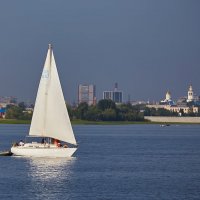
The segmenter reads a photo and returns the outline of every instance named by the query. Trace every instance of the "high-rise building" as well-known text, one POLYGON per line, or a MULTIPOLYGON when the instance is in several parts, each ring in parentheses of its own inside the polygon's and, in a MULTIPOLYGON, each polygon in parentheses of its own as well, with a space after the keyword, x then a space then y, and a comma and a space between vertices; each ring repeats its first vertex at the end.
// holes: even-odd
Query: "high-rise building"
POLYGON ((96 89, 95 85, 84 85, 80 84, 78 88, 78 104, 85 102, 89 105, 95 105, 96 103, 96 89))
POLYGON ((103 94, 103 99, 110 99, 116 103, 122 103, 123 101, 123 92, 120 90, 118 90, 118 85, 116 82, 115 85, 114 91, 104 91, 103 94))
POLYGON ((113 100, 113 91, 104 91, 103 94, 103 99, 109 99, 113 100))

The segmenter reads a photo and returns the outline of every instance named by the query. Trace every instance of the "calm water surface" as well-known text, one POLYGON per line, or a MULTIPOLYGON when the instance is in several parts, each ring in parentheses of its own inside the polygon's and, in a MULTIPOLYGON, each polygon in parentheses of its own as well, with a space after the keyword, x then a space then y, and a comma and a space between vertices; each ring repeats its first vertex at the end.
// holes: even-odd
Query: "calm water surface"
MULTIPOLYGON (((192 125, 172 126, 163 128, 158 125, 126 125, 121 126, 74 126, 74 131, 80 147, 72 159, 53 159, 10 157, 0 157, 0 200, 21 199, 63 199, 94 200, 99 199, 106 200, 151 199, 149 200, 164 199, 170 200, 175 199, 179 200, 200 199, 200 126, 196 125, 192 125)), ((25 137, 24 136, 28 133, 29 125, 0 125, 0 150, 8 149, 11 143, 25 137)))

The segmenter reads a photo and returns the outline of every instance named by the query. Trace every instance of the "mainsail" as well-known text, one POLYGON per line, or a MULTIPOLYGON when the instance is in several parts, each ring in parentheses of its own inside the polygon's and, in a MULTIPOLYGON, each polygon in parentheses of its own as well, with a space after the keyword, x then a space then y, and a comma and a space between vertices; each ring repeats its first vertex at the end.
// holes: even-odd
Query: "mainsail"
POLYGON ((53 53, 52 47, 50 44, 49 47, 39 86, 37 95, 31 124, 30 128, 29 135, 55 138, 72 144, 76 144, 76 142, 70 121, 68 113, 66 107, 62 90, 59 78, 55 61, 53 53))

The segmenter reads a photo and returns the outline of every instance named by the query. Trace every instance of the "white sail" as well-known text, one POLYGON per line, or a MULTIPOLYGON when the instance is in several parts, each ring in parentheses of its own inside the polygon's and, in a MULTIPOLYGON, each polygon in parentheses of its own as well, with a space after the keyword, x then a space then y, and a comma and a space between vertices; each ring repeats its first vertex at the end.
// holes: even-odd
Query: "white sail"
POLYGON ((72 144, 76 144, 76 142, 70 121, 69 116, 67 111, 61 86, 54 57, 51 45, 50 44, 48 49, 47 56, 42 74, 40 82, 36 99, 34 111, 30 128, 29 135, 49 137, 58 139, 72 144))

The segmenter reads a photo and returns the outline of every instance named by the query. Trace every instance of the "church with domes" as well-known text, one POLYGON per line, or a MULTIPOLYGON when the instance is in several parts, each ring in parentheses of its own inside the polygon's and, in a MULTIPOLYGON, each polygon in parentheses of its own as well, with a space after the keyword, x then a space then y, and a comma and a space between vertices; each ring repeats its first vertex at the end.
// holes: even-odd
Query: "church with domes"
POLYGON ((179 98, 176 102, 172 100, 171 94, 169 90, 166 93, 165 99, 160 101, 160 102, 155 104, 151 104, 147 105, 147 107, 152 108, 160 109, 164 109, 181 114, 182 111, 183 113, 187 114, 191 112, 194 113, 198 113, 199 108, 200 104, 200 98, 195 94, 193 90, 192 85, 190 85, 187 94, 187 96, 179 98))
POLYGON ((165 105, 174 105, 174 102, 172 100, 170 91, 169 90, 166 92, 166 96, 165 99, 160 101, 160 104, 165 105))

